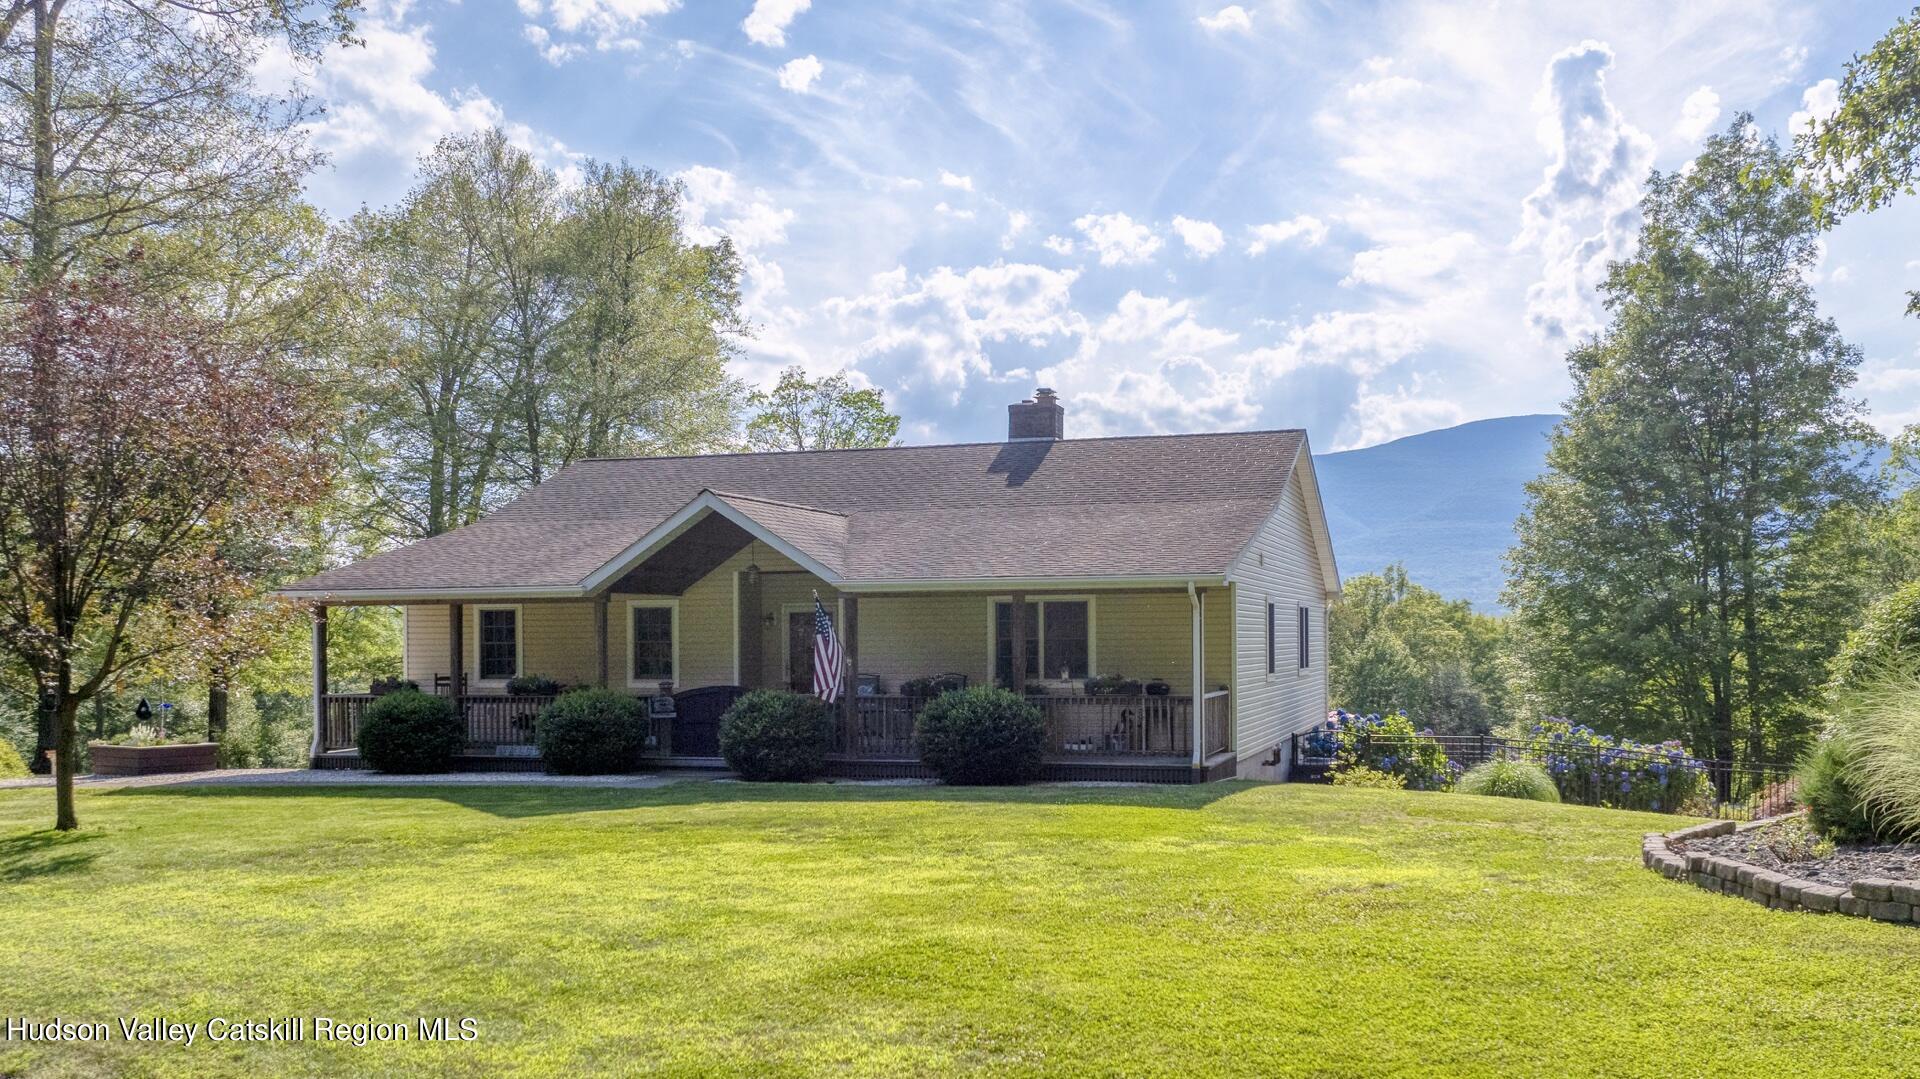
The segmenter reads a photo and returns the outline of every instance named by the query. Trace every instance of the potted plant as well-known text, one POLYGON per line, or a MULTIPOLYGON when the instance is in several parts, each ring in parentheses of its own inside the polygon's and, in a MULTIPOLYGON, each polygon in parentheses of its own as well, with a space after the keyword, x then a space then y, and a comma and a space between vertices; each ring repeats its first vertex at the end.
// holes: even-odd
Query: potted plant
POLYGON ((205 771, 217 768, 218 744, 187 735, 169 736, 155 726, 140 725, 113 739, 88 742, 93 774, 125 776, 205 771))
POLYGON ((509 679, 505 687, 509 696, 551 697, 559 695, 563 687, 557 680, 546 676, 534 674, 517 676, 509 679))

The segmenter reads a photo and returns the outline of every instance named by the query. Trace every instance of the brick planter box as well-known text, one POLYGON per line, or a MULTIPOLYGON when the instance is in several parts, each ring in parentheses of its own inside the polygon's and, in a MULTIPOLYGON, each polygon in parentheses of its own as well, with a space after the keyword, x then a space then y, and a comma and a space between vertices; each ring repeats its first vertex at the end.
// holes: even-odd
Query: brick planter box
MULTIPOLYGON (((1774 909, 1851 915, 1898 923, 1920 922, 1920 882, 1867 878, 1852 881, 1848 887, 1795 878, 1744 861, 1705 853, 1672 850, 1671 843, 1724 835, 1737 830, 1733 821, 1718 821, 1667 834, 1649 833, 1643 841, 1643 865, 1667 878, 1687 882, 1707 890, 1738 896, 1774 909)), ((1754 827, 1771 821, 1756 821, 1754 827)))
POLYGON ((212 742, 154 746, 129 746, 95 742, 89 744, 93 775, 127 776, 206 771, 217 768, 217 744, 212 742))

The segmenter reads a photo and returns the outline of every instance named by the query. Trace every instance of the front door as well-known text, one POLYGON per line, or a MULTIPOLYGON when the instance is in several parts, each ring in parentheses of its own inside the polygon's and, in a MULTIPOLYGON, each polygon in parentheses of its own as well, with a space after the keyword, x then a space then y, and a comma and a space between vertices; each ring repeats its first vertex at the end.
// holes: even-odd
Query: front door
POLYGON ((787 612, 787 681, 789 690, 801 693, 811 693, 813 688, 813 661, 814 639, 813 615, 810 608, 804 611, 796 610, 787 612))

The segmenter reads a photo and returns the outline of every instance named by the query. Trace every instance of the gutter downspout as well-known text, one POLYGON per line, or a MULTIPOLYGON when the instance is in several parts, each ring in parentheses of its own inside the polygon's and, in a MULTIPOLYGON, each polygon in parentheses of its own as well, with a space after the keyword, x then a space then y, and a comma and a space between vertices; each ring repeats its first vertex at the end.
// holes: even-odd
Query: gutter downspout
POLYGON ((1203 630, 1203 604, 1194 582, 1189 579, 1187 586, 1190 603, 1192 630, 1191 634, 1192 694, 1192 745, 1191 762, 1197 774, 1205 767, 1205 710, 1203 630))

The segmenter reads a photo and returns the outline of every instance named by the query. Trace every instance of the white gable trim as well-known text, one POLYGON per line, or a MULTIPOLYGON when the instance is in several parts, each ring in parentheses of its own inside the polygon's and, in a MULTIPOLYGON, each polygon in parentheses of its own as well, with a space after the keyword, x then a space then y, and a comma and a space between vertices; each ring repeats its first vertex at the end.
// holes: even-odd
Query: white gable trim
POLYGON ((581 582, 581 594, 592 596, 641 564, 646 558, 707 514, 719 514, 830 585, 840 585, 840 577, 818 561, 740 511, 711 491, 703 491, 678 511, 581 582))

